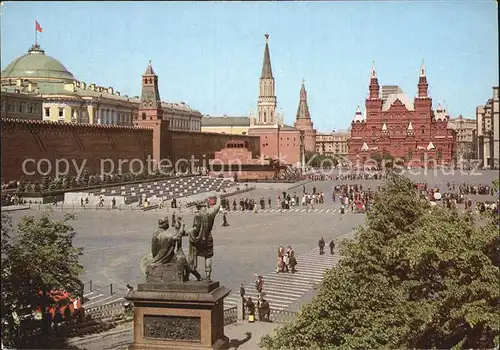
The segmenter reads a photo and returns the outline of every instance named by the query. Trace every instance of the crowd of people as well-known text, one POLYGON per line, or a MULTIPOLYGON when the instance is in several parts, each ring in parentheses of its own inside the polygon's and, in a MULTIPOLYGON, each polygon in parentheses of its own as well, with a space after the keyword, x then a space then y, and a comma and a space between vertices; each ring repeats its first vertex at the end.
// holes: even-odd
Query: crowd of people
POLYGON ((373 204, 375 193, 377 191, 372 191, 371 187, 368 187, 368 190, 363 190, 363 186, 360 184, 342 184, 340 185, 334 185, 332 192, 332 198, 333 202, 336 202, 336 197, 338 196, 340 204, 340 213, 344 215, 347 210, 349 210, 354 213, 364 213, 371 210, 373 204))

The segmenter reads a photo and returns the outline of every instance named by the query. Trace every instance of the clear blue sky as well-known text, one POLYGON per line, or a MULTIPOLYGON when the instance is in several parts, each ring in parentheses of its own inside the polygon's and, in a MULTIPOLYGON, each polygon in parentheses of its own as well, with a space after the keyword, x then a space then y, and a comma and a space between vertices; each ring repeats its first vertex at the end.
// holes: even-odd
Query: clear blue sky
POLYGON ((270 50, 279 108, 283 111, 287 124, 294 121, 298 105, 301 80, 305 78, 311 115, 316 126, 321 132, 348 127, 358 105, 363 106, 367 94, 371 63, 375 60, 380 84, 399 85, 413 98, 416 92, 420 62, 425 59, 430 92, 435 107, 438 101, 446 100, 451 116, 475 117, 475 106, 485 103, 492 94, 492 86, 498 85, 498 26, 496 1, 472 1, 338 2, 253 2, 249 3, 177 2, 6 2, 1 9, 1 65, 3 69, 14 58, 25 53, 34 40, 34 19, 38 20, 44 31, 39 36, 39 42, 48 54, 59 60, 80 80, 114 88, 131 96, 140 94, 141 77, 150 58, 159 77, 161 99, 169 101, 184 101, 204 114, 247 115, 251 107, 256 107, 264 47, 264 33, 270 32, 270 50))

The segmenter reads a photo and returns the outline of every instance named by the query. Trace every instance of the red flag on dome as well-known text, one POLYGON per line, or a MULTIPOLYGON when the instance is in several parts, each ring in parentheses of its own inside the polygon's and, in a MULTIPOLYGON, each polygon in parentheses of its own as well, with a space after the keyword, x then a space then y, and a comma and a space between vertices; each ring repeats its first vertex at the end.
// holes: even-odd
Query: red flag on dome
POLYGON ((35 30, 38 32, 42 33, 43 31, 43 29, 37 21, 35 21, 35 30))

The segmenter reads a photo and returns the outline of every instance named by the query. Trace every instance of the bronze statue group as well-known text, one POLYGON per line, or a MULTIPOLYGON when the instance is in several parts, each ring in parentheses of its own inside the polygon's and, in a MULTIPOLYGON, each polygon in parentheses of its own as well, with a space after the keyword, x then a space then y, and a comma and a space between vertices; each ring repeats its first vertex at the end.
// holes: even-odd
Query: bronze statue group
POLYGON ((170 279, 169 282, 185 282, 189 280, 189 275, 193 274, 199 282, 203 279, 197 269, 198 267, 198 257, 203 257, 205 260, 205 276, 204 280, 211 281, 212 263, 212 259, 214 252, 212 230, 215 217, 220 209, 221 201, 219 196, 217 196, 215 206, 208 208, 208 202, 201 202, 196 204, 197 210, 193 219, 193 223, 191 228, 186 229, 185 225, 180 217, 176 218, 174 213, 172 217, 172 227, 167 217, 160 218, 158 222, 158 226, 153 235, 151 249, 151 253, 143 257, 141 264, 141 270, 148 280, 161 280, 170 279), (182 237, 187 236, 189 240, 188 257, 185 256, 182 247, 182 237))

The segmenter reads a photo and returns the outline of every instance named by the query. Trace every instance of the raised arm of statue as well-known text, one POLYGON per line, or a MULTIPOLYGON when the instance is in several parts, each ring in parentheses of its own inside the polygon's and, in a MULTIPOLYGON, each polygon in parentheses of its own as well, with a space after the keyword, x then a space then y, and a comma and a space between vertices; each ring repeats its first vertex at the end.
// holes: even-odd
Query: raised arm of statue
POLYGON ((209 215, 215 217, 215 215, 219 212, 221 205, 221 199, 219 194, 217 194, 216 197, 216 202, 213 207, 209 208, 209 215))

